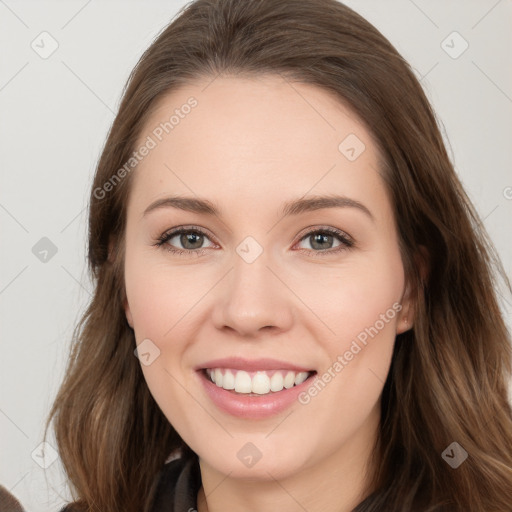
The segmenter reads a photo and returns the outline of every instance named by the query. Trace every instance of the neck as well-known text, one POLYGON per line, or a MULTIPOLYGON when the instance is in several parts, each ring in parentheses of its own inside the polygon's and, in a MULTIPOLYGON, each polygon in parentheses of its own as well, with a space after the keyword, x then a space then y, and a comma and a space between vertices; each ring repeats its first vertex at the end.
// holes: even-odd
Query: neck
POLYGON ((271 475, 272 471, 266 472, 269 478, 254 480, 250 480, 231 477, 217 471, 204 460, 200 458, 202 484, 197 497, 197 512, 223 512, 227 510, 236 510, 242 512, 258 512, 262 510, 277 510, 284 512, 351 512, 371 491, 368 478, 373 468, 371 460, 372 443, 378 434, 379 414, 374 414, 371 419, 345 444, 337 450, 320 459, 316 463, 302 467, 296 472, 277 477, 271 475))

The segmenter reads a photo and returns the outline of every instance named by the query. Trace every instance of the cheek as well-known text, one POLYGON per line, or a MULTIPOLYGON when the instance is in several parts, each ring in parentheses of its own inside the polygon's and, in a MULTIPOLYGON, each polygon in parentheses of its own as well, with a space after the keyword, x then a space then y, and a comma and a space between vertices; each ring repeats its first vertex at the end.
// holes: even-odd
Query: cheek
POLYGON ((335 331, 343 343, 357 338, 364 342, 365 334, 370 330, 376 336, 375 330, 383 332, 394 329, 397 311, 401 308, 400 301, 403 285, 403 279, 399 268, 396 273, 389 269, 381 269, 376 268, 372 271, 367 270, 359 275, 345 281, 338 293, 338 302, 339 306, 335 308, 331 306, 330 314, 335 326, 335 331))
POLYGON ((311 309, 317 312, 321 322, 317 321, 310 324, 316 334, 315 338, 322 344, 327 357, 325 366, 322 370, 341 377, 335 379, 340 388, 336 385, 328 387, 339 389, 342 394, 349 393, 344 399, 350 403, 354 397, 371 401, 376 399, 386 379, 392 355, 401 304, 404 282, 403 266, 398 250, 390 250, 358 259, 356 263, 337 269, 329 274, 317 274, 314 287, 312 279, 308 286, 311 309))
MULTIPOLYGON (((169 265, 152 262, 150 257, 143 251, 135 251, 131 253, 127 252, 125 263, 125 281, 127 297, 134 323, 135 337, 138 345, 145 342, 151 357, 149 364, 140 363, 143 375, 152 396, 170 423, 178 430, 186 434, 195 431, 192 419, 200 415, 201 411, 194 401, 190 402, 190 396, 187 391, 189 384, 184 377, 181 365, 186 346, 186 334, 190 332, 191 325, 187 314, 200 296, 198 292, 205 287, 190 277, 186 279, 184 267, 172 269, 169 265), (184 410, 184 404, 188 404, 188 412, 184 410), (187 281, 195 284, 187 287, 187 281), (152 344, 146 344, 149 339, 152 344)), ((184 439, 188 441, 187 434, 184 439)))
MULTIPOLYGON (((399 258, 383 259, 357 269, 353 266, 328 283, 328 293, 315 293, 317 311, 323 311, 322 320, 335 332, 327 336, 316 336, 328 357, 317 376, 317 381, 299 397, 299 401, 311 415, 318 419, 318 423, 328 425, 332 428, 332 438, 348 438, 356 432, 376 408, 389 370, 396 333, 396 323, 401 306, 400 301, 403 288, 403 269, 399 258)), ((324 442, 327 451, 329 441, 324 442)))
POLYGON ((155 263, 153 258, 142 252, 138 254, 127 254, 125 265, 125 280, 127 299, 133 319, 137 340, 144 338, 159 340, 163 339, 176 324, 187 314, 204 291, 206 281, 202 278, 198 279, 198 272, 184 266, 173 267, 164 263, 155 263))
POLYGON ((392 254, 388 257, 380 255, 380 257, 362 258, 347 265, 329 269, 321 269, 306 279, 302 278, 302 284, 296 283, 296 288, 303 297, 307 297, 308 306, 316 313, 319 320, 328 327, 332 338, 339 349, 348 341, 354 339, 362 332, 376 324, 380 332, 394 328, 398 311, 402 308, 399 303, 403 292, 404 280, 403 269, 399 255, 392 254))

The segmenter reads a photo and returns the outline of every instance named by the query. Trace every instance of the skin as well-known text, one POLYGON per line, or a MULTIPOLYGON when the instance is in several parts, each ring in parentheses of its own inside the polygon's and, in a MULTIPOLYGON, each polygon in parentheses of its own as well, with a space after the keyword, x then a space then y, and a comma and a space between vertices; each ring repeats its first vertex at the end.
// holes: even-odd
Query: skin
POLYGON ((192 95, 199 103, 137 166, 128 202, 125 253, 126 316, 138 343, 148 338, 161 352, 151 365, 141 365, 149 389, 168 420, 199 457, 203 486, 198 495, 198 511, 349 511, 369 494, 365 473, 378 430, 381 392, 389 369, 396 334, 410 328, 413 305, 409 299, 391 204, 379 172, 378 152, 369 132, 351 111, 332 95, 315 86, 288 82, 275 75, 248 79, 228 76, 202 80, 169 93, 156 106, 140 138, 141 142, 192 95), (288 410, 267 419, 253 420, 233 417, 219 410, 205 393, 193 366, 208 360, 236 355, 252 359, 270 356, 314 369, 320 375, 334 365, 337 356, 346 352, 357 335, 373 324, 396 303, 403 307, 308 404, 294 403, 288 410), (341 194, 364 204, 374 218, 355 207, 325 208, 284 217, 279 212, 285 201, 325 194, 341 194), (184 225, 203 228, 203 254, 172 254, 165 247, 187 250, 176 236, 158 248, 157 238, 170 229, 184 225), (172 195, 199 197, 217 204, 219 216, 162 207, 142 215, 151 202, 172 195), (326 227, 337 228, 350 236, 355 246, 333 253, 343 243, 334 237, 316 246, 307 232, 326 227), (355 161, 349 161, 337 146, 353 132, 367 147, 355 161), (249 235, 261 245, 263 253, 249 265, 234 249, 249 235), (263 454, 254 467, 245 467, 236 454, 249 441, 263 454))

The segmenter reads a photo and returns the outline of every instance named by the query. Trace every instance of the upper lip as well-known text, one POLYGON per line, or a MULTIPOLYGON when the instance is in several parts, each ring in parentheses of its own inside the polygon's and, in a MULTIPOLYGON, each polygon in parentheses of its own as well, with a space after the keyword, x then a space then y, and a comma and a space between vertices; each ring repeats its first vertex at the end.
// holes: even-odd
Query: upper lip
POLYGON ((279 370, 281 369, 299 372, 308 372, 314 370, 291 363, 270 358, 251 359, 251 360, 240 357, 227 357, 229 358, 224 358, 208 361, 196 366, 194 370, 200 370, 210 368, 226 368, 249 371, 266 370, 279 370))

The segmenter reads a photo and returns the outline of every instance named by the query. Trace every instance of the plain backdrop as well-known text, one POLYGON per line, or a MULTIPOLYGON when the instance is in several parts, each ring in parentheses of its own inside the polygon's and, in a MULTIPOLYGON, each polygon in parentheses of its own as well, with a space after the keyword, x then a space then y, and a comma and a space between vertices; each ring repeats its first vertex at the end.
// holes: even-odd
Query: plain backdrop
MULTIPOLYGON (((0 384, 0 482, 13 492, 30 512, 57 511, 69 495, 59 459, 45 469, 41 465, 43 423, 63 376, 72 330, 90 298, 91 284, 85 270, 88 196, 94 169, 128 75, 145 48, 186 2, 180 1, 34 1, 0 0, 0 223, 1 229, 0 302, 1 321, 0 384)), ((428 0, 351 0, 346 3, 364 16, 385 34, 414 68, 438 114, 454 165, 494 242, 509 276, 512 269, 512 62, 512 2, 508 0, 428 0)), ((512 297, 503 294, 502 307, 510 327, 512 297)), ((50 461, 53 453, 48 446, 44 461, 50 461)))

